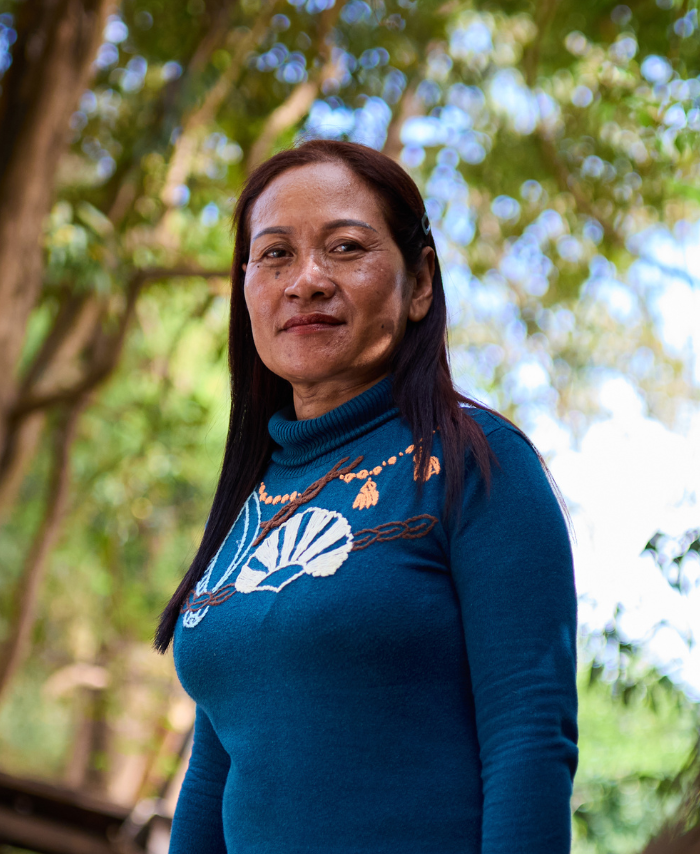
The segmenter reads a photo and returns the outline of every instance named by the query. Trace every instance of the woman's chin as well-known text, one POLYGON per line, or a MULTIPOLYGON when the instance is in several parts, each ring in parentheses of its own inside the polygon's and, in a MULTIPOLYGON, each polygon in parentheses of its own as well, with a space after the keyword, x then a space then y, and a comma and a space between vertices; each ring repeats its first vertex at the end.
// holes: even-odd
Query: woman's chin
POLYGON ((336 380, 340 380, 352 372, 350 368, 344 370, 344 366, 324 363, 317 358, 315 362, 308 364, 296 364, 292 366, 286 366, 276 373, 288 381, 294 386, 314 385, 332 383, 336 380))

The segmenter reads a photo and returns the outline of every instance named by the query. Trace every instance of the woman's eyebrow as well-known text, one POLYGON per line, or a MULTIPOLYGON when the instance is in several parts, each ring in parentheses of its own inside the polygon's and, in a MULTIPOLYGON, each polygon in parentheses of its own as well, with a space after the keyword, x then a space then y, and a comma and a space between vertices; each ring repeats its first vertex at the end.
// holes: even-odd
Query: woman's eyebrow
POLYGON ((326 223, 323 227, 324 230, 330 230, 341 227, 356 226, 371 230, 377 233, 377 230, 367 223, 357 220, 344 218, 346 219, 339 219, 326 223))
MULTIPOLYGON (((353 227, 351 226, 361 227, 378 233, 376 229, 369 224, 359 220, 345 218, 333 220, 323 225, 323 230, 331 230, 342 227, 353 227)), ((294 227, 282 226, 272 226, 261 230, 253 237, 251 242, 262 236, 270 234, 288 234, 294 231, 294 227)))
POLYGON ((260 231, 253 237, 251 242, 262 236, 269 234, 288 234, 294 231, 293 227, 279 226, 271 226, 260 231))

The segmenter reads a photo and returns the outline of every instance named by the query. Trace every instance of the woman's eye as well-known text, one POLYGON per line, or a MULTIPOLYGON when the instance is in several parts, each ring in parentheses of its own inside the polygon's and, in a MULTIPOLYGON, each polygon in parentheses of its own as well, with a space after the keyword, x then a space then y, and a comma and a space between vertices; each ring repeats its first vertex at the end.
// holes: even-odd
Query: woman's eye
POLYGON ((264 253, 264 257, 270 259, 274 260, 279 259, 285 257, 286 251, 284 248, 272 248, 268 250, 264 253))
POLYGON ((359 244, 354 241, 344 241, 334 247, 334 251, 344 253, 351 252, 355 251, 360 248, 359 244))

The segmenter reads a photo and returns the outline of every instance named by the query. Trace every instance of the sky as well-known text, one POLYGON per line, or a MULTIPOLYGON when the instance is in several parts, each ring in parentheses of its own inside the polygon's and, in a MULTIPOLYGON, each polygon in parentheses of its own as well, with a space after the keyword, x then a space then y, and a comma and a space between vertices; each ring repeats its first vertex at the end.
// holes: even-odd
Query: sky
MULTIPOLYGON (((568 431, 546 414, 537 419, 531 436, 550 463, 550 468, 570 507, 576 540, 574 548, 581 633, 602 629, 611 620, 619 603, 623 607, 617 626, 630 640, 643 642, 647 658, 683 686, 690 696, 700 701, 700 561, 695 554, 686 559, 682 568, 690 586, 685 596, 672 588, 643 547, 658 530, 674 538, 700 525, 700 404, 689 401, 680 407, 677 423, 669 427, 648 416, 644 399, 626 378, 613 375, 602 380, 598 388, 600 418, 590 425, 576 448, 568 431)), ((677 268, 686 275, 659 274, 658 266, 645 271, 643 261, 629 273, 652 280, 654 290, 649 299, 657 329, 668 353, 684 358, 697 386, 700 382, 700 231, 696 225, 681 241, 666 231, 646 236, 645 252, 667 268, 677 268)), ((666 546, 673 554, 673 541, 666 546)))

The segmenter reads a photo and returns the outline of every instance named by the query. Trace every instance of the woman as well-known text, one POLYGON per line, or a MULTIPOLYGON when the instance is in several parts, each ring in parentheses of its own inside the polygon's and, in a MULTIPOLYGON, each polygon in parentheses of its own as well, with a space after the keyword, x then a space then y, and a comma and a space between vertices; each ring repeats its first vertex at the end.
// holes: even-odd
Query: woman
POLYGON ((523 435, 506 420, 462 397, 453 387, 447 361, 445 298, 432 234, 420 194, 410 177, 389 158, 357 144, 316 140, 278 154, 253 173, 236 205, 230 343, 232 407, 223 467, 207 526, 195 560, 162 617, 156 644, 164 652, 174 636, 175 664, 184 687, 198 703, 193 750, 174 820, 171 852, 394 854, 564 854, 570 848, 570 792, 576 764, 575 598, 568 532, 538 455, 523 435))

